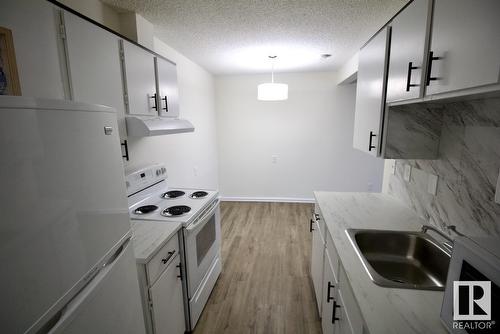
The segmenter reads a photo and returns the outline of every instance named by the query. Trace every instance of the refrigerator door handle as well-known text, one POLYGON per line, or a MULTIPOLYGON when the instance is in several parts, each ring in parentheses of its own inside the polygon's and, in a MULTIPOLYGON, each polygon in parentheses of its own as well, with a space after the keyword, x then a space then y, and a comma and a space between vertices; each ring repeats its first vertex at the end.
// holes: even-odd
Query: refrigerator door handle
POLYGON ((74 312, 83 304, 87 301, 100 283, 113 268, 113 266, 129 245, 131 240, 130 237, 125 240, 111 256, 99 267, 92 274, 93 276, 71 300, 58 311, 37 330, 32 332, 28 329, 27 333, 33 333, 38 334, 47 333, 52 334, 64 332, 65 324, 75 316, 74 312))

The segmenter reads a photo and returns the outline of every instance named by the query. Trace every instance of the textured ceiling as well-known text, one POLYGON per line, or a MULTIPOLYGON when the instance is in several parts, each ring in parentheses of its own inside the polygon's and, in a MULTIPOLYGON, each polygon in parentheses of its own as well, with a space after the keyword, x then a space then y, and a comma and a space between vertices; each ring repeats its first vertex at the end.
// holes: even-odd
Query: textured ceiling
POLYGON ((236 0, 102 0, 108 4, 122 9, 135 11, 154 24, 156 36, 214 74, 260 73, 269 71, 271 64, 267 56, 271 54, 279 56, 274 65, 277 71, 325 70, 338 68, 351 56, 382 26, 400 9, 406 4, 408 0, 281 0, 274 1, 236 0), (326 59, 319 56, 326 53, 333 55, 326 59))

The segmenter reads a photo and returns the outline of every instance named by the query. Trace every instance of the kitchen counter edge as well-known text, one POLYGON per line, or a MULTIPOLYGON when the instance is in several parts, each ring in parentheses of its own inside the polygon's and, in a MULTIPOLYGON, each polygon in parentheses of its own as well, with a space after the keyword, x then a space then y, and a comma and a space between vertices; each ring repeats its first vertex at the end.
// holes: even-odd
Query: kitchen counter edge
POLYGON ((182 223, 172 222, 140 221, 136 221, 132 220, 131 223, 132 233, 133 237, 132 238, 134 249, 134 255, 138 264, 144 264, 148 263, 161 247, 165 245, 172 237, 177 237, 177 233, 182 227, 182 223))

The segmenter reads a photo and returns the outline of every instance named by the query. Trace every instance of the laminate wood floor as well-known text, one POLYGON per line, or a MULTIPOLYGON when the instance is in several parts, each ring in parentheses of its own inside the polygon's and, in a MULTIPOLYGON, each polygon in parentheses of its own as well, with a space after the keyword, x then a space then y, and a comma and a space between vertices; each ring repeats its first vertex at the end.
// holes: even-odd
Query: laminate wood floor
POLYGON ((222 202, 221 207, 222 248, 223 270, 197 325, 193 334, 230 333, 240 334, 251 333, 284 333, 288 334, 321 333, 321 326, 316 307, 312 284, 309 274, 311 246, 311 235, 309 231, 309 221, 313 208, 312 204, 279 203, 222 202))

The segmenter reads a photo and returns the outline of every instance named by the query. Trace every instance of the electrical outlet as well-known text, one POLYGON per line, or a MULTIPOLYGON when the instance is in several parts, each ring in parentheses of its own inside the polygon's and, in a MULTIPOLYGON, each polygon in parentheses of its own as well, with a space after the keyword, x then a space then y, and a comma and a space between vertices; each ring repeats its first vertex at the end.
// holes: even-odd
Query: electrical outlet
POLYGON ((429 174, 428 179, 427 192, 435 196, 437 192, 437 190, 438 176, 433 174, 429 174))
POLYGON ((278 156, 276 155, 272 155, 271 160, 273 164, 276 164, 278 161, 278 156))
POLYGON ((367 185, 367 191, 369 192, 373 192, 373 183, 369 182, 367 185))
POLYGON ((405 165, 404 168, 404 173, 403 177, 406 182, 410 182, 411 174, 412 167, 409 165, 405 165))
POLYGON ((499 204, 500 204, 500 172, 499 170, 499 175, 497 179, 496 189, 495 196, 495 202, 499 204))
POLYGON ((396 173, 396 160, 392 160, 391 163, 391 172, 394 176, 396 173))
POLYGON ((193 172, 194 176, 198 176, 198 167, 196 166, 193 167, 193 172))

